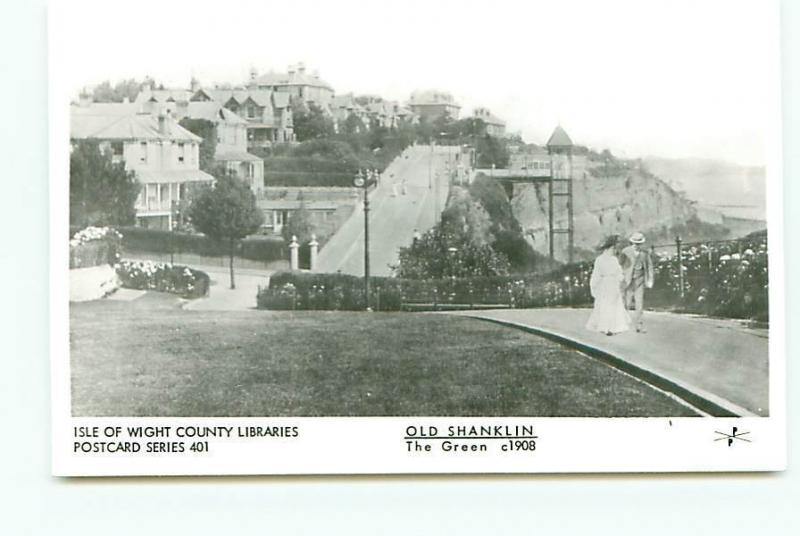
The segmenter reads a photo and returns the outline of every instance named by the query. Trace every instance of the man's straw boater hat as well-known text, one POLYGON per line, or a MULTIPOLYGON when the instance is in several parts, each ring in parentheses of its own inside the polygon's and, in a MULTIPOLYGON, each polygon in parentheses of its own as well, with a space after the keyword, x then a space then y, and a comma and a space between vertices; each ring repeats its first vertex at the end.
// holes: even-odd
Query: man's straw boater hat
POLYGON ((639 232, 635 232, 630 236, 629 241, 634 244, 641 244, 645 243, 646 240, 644 235, 643 234, 639 232))

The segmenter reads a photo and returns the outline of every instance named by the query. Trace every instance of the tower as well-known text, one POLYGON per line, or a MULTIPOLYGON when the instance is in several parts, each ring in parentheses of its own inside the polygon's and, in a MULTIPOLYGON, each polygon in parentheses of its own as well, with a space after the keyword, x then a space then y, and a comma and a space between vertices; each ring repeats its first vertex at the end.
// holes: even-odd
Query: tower
POLYGON ((556 235, 563 234, 567 235, 567 254, 569 263, 573 263, 574 237, 573 189, 573 145, 572 141, 564 129, 559 124, 554 130, 547 143, 547 149, 550 160, 549 199, 549 258, 554 259, 555 241, 556 235), (554 209, 559 209, 565 207, 567 214, 567 222, 566 227, 555 227, 554 209))

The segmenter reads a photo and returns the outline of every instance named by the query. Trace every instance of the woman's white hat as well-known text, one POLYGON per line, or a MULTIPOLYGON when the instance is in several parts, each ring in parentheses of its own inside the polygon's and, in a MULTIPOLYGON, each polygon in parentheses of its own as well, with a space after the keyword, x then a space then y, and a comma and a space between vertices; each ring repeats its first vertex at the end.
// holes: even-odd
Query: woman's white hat
POLYGON ((635 232, 630 236, 629 241, 634 244, 640 244, 645 243, 646 240, 644 235, 643 234, 639 232, 635 232))

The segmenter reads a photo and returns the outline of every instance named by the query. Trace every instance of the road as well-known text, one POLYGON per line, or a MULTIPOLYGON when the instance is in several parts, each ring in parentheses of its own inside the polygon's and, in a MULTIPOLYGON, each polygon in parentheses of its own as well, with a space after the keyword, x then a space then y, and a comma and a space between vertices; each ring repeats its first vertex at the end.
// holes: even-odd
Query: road
MULTIPOLYGON (((385 169, 378 186, 370 193, 370 275, 391 276, 391 266, 397 262, 399 249, 411 243, 416 228, 421 234, 433 227, 445 205, 449 191, 449 184, 445 177, 445 171, 448 161, 454 166, 457 147, 431 146, 410 146, 385 169), (404 178, 406 183, 405 194, 402 185, 404 178)), ((364 217, 361 205, 319 252, 317 272, 339 272, 364 276, 364 217)))

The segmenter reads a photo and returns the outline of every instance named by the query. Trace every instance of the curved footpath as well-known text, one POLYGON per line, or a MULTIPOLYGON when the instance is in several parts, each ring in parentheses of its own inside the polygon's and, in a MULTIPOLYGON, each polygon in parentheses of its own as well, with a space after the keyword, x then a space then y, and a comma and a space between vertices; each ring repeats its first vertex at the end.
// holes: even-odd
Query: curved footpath
POLYGON ((612 336, 591 332, 584 328, 590 309, 514 309, 447 312, 477 318, 528 331, 577 349, 656 387, 677 396, 700 410, 713 416, 767 416, 769 412, 768 331, 744 327, 741 321, 656 312, 645 312, 646 333, 640 334, 633 331, 612 336))

